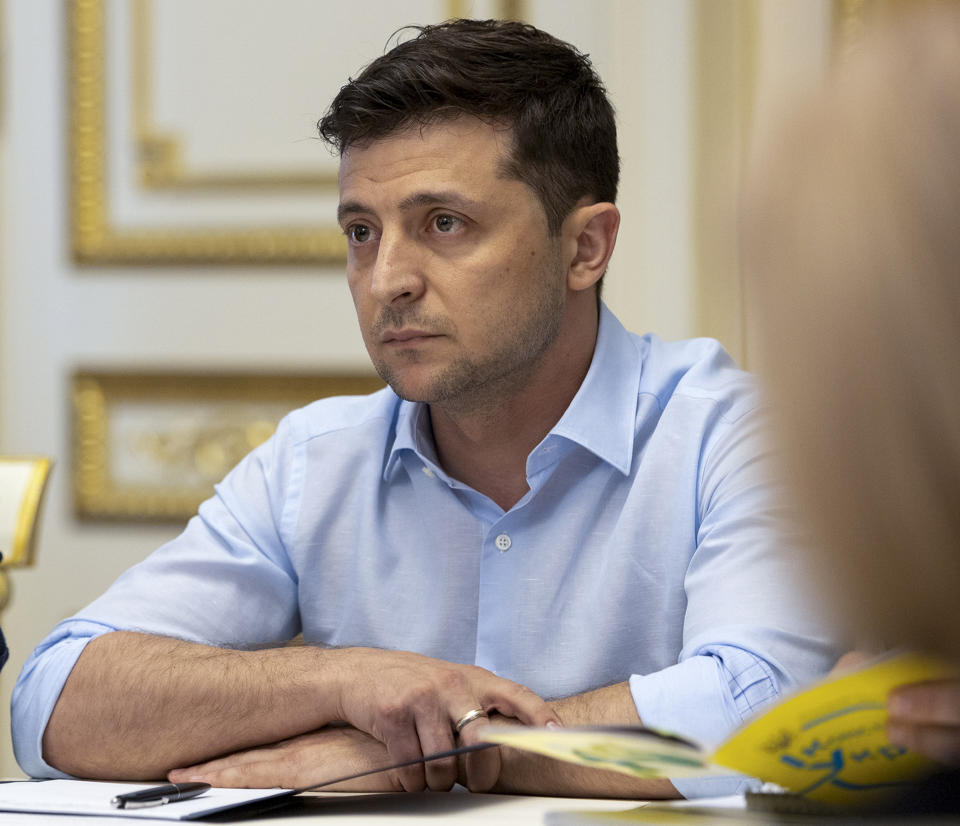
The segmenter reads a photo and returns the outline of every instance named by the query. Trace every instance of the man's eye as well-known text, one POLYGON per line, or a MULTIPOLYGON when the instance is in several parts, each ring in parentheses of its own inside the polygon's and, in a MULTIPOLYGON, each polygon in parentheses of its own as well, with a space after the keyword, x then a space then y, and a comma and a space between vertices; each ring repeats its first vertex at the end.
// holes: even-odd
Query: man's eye
POLYGON ((372 231, 370 227, 362 224, 355 224, 348 227, 346 233, 349 239, 355 243, 363 243, 369 240, 372 236, 372 231))
POLYGON ((433 219, 436 230, 441 233, 449 233, 457 229, 461 222, 461 220, 455 216, 443 214, 437 216, 433 219))

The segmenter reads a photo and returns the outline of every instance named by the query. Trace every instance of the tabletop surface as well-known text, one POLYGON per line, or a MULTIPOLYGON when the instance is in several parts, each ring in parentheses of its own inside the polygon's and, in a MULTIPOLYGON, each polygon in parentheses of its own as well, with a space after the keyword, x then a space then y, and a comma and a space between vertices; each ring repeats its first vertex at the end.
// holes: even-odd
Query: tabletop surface
MULTIPOLYGON (((407 826, 427 822, 494 823, 498 826, 543 823, 553 826, 591 822, 596 814, 602 823, 612 816, 615 823, 627 812, 635 813, 652 804, 646 801, 477 794, 456 792, 446 793, 339 794, 335 793, 308 793, 273 810, 257 811, 243 815, 227 812, 200 820, 179 822, 273 824, 298 824, 322 823, 326 826, 365 826, 369 824, 403 823, 407 826)), ((60 826, 121 826, 134 821, 120 817, 8 813, 0 813, 0 826, 11 824, 56 824, 60 826)), ((743 808, 742 799, 723 799, 722 804, 732 815, 743 808)), ((177 821, 137 820, 144 824, 177 821)))
MULTIPOLYGON (((854 826, 943 826, 960 823, 959 815, 905 817, 901 816, 858 818, 786 814, 747 810, 744 797, 686 801, 650 801, 619 799, 594 799, 478 794, 456 791, 448 793, 341 794, 331 793, 308 793, 275 810, 240 815, 229 812, 199 820, 178 822, 285 825, 366 826, 393 824, 413 825, 436 823, 470 824, 491 823, 497 826, 528 826, 533 823, 548 826, 612 826, 629 823, 702 826, 732 826, 737 823, 752 826, 854 826)), ((125 823, 168 823, 177 821, 144 820, 134 821, 120 817, 0 813, 0 826, 121 826, 125 823)))

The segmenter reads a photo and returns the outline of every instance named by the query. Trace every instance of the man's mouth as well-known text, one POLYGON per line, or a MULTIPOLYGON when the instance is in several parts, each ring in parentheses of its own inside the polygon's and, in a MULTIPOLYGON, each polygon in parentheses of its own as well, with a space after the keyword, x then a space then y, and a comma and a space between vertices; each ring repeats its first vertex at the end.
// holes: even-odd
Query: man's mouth
POLYGON ((380 339, 382 343, 413 344, 428 339, 438 337, 438 335, 417 329, 403 329, 399 330, 387 330, 382 334, 380 339))

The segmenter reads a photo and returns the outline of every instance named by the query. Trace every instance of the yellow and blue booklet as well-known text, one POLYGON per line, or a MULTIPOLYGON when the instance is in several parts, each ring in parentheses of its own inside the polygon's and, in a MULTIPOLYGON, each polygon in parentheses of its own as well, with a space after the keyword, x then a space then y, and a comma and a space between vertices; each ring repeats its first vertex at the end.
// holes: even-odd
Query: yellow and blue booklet
POLYGON ((772 783, 799 796, 835 807, 866 807, 880 804, 940 770, 940 765, 889 742, 886 736, 886 698, 892 689, 905 684, 957 677, 956 670, 938 660, 915 654, 896 654, 827 679, 790 696, 746 722, 715 750, 671 734, 641 727, 528 728, 489 725, 478 734, 485 740, 584 765, 610 769, 640 778, 684 778, 739 773, 772 783))

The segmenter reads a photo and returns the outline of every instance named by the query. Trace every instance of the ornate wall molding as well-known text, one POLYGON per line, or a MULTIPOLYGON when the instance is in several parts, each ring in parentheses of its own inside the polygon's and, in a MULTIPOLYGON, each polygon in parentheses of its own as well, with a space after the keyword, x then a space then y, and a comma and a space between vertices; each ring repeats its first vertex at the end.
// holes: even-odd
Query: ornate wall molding
POLYGON ((320 397, 367 394, 385 386, 377 376, 368 374, 288 374, 155 372, 147 373, 79 371, 71 381, 74 512, 82 519, 186 521, 213 492, 213 486, 244 456, 270 436, 283 415, 320 397))
POLYGON ((270 227, 186 229, 173 228, 121 229, 112 224, 109 205, 107 178, 105 14, 105 0, 71 0, 69 5, 70 175, 71 241, 76 261, 86 264, 336 264, 345 259, 345 241, 338 227, 270 227))

